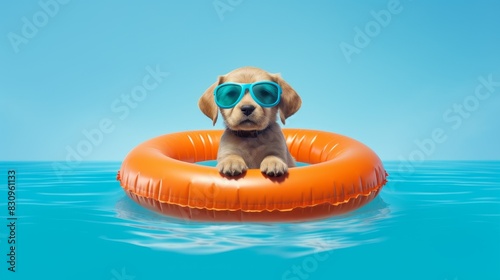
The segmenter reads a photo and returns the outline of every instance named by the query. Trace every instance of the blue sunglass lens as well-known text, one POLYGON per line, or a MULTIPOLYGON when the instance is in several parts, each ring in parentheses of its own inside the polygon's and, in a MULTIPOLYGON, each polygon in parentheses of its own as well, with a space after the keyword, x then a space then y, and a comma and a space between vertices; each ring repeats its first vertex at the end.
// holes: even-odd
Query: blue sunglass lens
POLYGON ((252 90, 256 99, 264 105, 272 105, 276 103, 279 97, 279 89, 275 84, 267 83, 261 83, 253 86, 252 90))
POLYGON ((224 107, 234 106, 239 97, 241 93, 241 86, 237 85, 221 85, 217 90, 215 95, 216 101, 218 104, 224 107))

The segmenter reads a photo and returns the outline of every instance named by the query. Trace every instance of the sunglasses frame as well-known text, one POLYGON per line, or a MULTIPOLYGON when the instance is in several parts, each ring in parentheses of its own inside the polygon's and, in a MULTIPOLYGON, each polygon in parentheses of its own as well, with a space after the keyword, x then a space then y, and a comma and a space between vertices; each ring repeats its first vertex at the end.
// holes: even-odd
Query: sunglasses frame
POLYGON ((243 83, 227 82, 219 85, 215 88, 214 93, 214 98, 216 103, 220 108, 227 109, 235 107, 241 100, 244 96, 245 92, 248 90, 250 94, 254 101, 260 105, 260 106, 269 108, 278 105, 281 99, 282 89, 280 85, 274 82, 263 80, 265 81, 260 81, 252 83, 243 83), (218 89, 223 86, 227 86, 228 85, 237 85, 241 87, 241 91, 239 96, 235 102, 230 106, 220 106, 223 104, 219 104, 216 97, 218 89), (254 86, 260 84, 271 84, 277 87, 278 91, 277 95, 277 100, 272 104, 265 104, 259 101, 255 96, 253 89, 254 86))

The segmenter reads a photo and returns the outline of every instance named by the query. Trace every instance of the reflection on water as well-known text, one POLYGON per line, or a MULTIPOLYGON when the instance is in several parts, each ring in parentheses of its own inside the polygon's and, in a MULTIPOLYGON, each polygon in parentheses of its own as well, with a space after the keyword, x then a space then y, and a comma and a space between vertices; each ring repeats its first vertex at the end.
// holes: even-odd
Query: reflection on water
POLYGON ((380 237, 376 234, 382 221, 390 218, 391 212, 389 207, 380 196, 364 207, 348 214, 317 221, 297 223, 264 223, 260 224, 252 223, 226 223, 222 224, 191 222, 167 217, 148 210, 140 206, 125 195, 114 205, 117 217, 120 221, 115 224, 124 227, 125 237, 120 238, 109 236, 103 238, 114 241, 123 242, 155 249, 173 251, 188 254, 209 254, 241 249, 253 249, 286 257, 295 257, 312 253, 361 245, 381 241, 380 237))
MULTIPOLYGON (((412 219, 434 226, 443 226, 451 220, 464 220, 458 216, 466 217, 475 223, 479 222, 489 224, 496 222, 500 211, 499 193, 500 189, 500 164, 477 162, 430 162, 418 167, 412 172, 401 170, 398 161, 384 164, 390 176, 389 181, 378 196, 366 206, 350 213, 321 220, 297 223, 200 223, 170 218, 145 209, 123 194, 118 198, 114 209, 109 209, 109 214, 112 215, 116 226, 122 227, 123 236, 105 236, 107 240, 122 242, 155 249, 191 254, 207 254, 245 249, 280 255, 284 257, 295 257, 318 252, 356 246, 383 241, 387 227, 398 227, 395 223, 411 225, 412 219), (427 220, 422 213, 430 213, 431 220, 427 220)), ((426 228, 418 228, 424 232, 426 228)))
MULTIPOLYGON (((101 269, 107 265, 110 271, 124 267, 131 271, 150 274, 137 275, 136 279, 155 279, 165 271, 165 259, 169 262, 170 278, 201 279, 227 266, 237 273, 248 266, 238 256, 250 261, 254 267, 269 267, 271 273, 297 265, 304 265, 319 252, 335 253, 335 257, 329 258, 309 279, 455 279, 500 279, 498 267, 500 255, 500 162, 427 162, 414 165, 411 170, 397 162, 383 163, 390 176, 387 184, 373 201, 354 212, 321 220, 292 223, 203 223, 175 219, 152 212, 137 204, 127 197, 115 179, 120 163, 84 162, 61 176, 53 170, 52 163, 0 163, 4 170, 15 169, 18 176, 17 202, 20 248, 20 279, 111 279, 111 272, 102 277, 75 275, 75 271, 83 273, 79 259, 87 259, 89 264, 101 269), (186 277, 186 268, 191 267, 202 262, 208 270, 193 270, 192 278, 186 277), (210 255, 210 253, 231 252, 226 254, 210 255), (360 277, 353 277, 353 272, 360 273, 360 277), (305 256, 301 259, 282 259, 305 256), (58 269, 52 269, 56 262, 58 269)), ((262 279, 253 275, 230 274, 229 278, 262 279)), ((0 209, 6 209, 8 200, 0 198, 0 209)), ((0 240, 7 240, 7 230, 0 230, 0 240)), ((0 213, 0 219, 6 219, 6 213, 0 213)), ((288 279, 306 279, 292 276, 288 279)))

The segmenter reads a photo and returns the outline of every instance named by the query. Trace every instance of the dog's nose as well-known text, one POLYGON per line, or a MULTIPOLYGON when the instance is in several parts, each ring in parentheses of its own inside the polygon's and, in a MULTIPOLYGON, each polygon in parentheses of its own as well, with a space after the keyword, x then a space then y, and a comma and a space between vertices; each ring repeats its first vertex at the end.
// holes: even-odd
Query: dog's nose
POLYGON ((244 115, 248 116, 255 110, 255 106, 251 105, 244 105, 241 107, 241 111, 242 111, 244 115))

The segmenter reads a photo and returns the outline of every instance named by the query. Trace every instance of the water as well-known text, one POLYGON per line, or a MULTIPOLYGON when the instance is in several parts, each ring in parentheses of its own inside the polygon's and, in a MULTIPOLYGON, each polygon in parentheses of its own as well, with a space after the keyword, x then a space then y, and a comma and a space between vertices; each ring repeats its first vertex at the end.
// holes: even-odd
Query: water
POLYGON ((388 183, 374 201, 362 208, 345 215, 312 222, 275 224, 201 223, 178 220, 153 213, 137 205, 126 197, 115 179, 120 162, 85 162, 62 174, 56 174, 51 162, 12 162, 0 164, 0 173, 3 177, 0 192, 0 279, 104 279, 108 280, 181 279, 448 279, 500 279, 500 162, 426 162, 414 168, 401 168, 397 162, 384 162, 386 169, 390 175, 388 183), (7 192, 6 188, 7 172, 10 168, 16 170, 16 273, 8 271, 8 263, 7 192))

